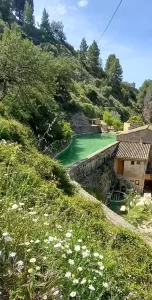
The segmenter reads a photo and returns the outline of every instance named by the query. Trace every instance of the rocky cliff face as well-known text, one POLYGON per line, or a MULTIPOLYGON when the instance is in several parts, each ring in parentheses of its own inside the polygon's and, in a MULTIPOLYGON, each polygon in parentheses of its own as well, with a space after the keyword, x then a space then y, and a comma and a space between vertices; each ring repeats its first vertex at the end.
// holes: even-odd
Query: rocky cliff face
POLYGON ((96 125, 91 125, 88 118, 82 113, 76 113, 72 115, 71 114, 70 121, 71 127, 75 134, 82 134, 97 133, 101 132, 101 127, 96 125))

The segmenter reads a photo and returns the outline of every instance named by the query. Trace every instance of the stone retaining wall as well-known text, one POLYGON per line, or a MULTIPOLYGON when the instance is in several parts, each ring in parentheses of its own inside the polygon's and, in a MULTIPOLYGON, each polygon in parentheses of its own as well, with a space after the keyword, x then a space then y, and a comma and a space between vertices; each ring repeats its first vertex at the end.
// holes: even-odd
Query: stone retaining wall
POLYGON ((74 164, 68 168, 68 172, 69 174, 71 179, 76 181, 80 183, 81 184, 87 177, 89 175, 96 171, 98 168, 102 166, 107 158, 111 158, 113 153, 117 146, 119 142, 114 142, 114 143, 96 152, 84 159, 74 164))

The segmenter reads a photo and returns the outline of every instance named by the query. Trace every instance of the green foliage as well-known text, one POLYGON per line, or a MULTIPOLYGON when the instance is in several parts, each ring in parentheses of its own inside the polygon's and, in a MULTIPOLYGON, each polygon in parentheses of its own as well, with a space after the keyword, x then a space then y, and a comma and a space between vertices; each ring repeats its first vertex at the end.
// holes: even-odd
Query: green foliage
POLYGON ((113 54, 112 54, 108 57, 105 68, 105 72, 107 76, 109 84, 114 88, 116 88, 122 80, 123 75, 123 71, 118 58, 113 54))
POLYGON ((100 62, 100 51, 96 41, 93 41, 93 42, 90 46, 88 50, 87 56, 88 60, 88 64, 90 72, 93 76, 98 77, 99 73, 100 65, 101 67, 100 62))
POLYGON ((27 26, 33 26, 34 24, 34 20, 32 8, 30 5, 28 0, 26 0, 23 13, 23 24, 27 26))
POLYGON ((113 119, 113 124, 112 124, 114 128, 115 131, 118 131, 123 130, 123 125, 120 119, 113 119))
POLYGON ((78 295, 80 300, 88 299, 93 300, 98 297, 102 299, 108 299, 112 294, 115 299, 124 299, 132 295, 132 299, 151 299, 151 271, 150 267, 152 257, 150 249, 138 236, 128 231, 116 228, 106 221, 100 202, 86 200, 79 196, 77 190, 73 196, 65 196, 59 188, 59 183, 65 187, 70 186, 66 173, 58 163, 32 149, 27 152, 17 145, 7 145, 0 143, 0 202, 1 232, 0 247, 1 251, 0 260, 0 270, 1 294, 3 298, 23 299, 50 299, 60 295, 64 299, 69 299, 70 295, 78 295))
POLYGON ((139 93, 137 99, 139 107, 143 110, 143 116, 145 121, 148 122, 152 122, 152 80, 146 80, 143 84, 139 90, 139 93))
POLYGON ((113 122, 113 119, 111 113, 107 110, 105 110, 103 116, 103 120, 108 126, 112 126, 113 122))
POLYGON ((51 26, 51 31, 54 37, 58 39, 60 42, 61 40, 61 42, 66 40, 66 37, 64 31, 63 32, 64 26, 62 22, 59 22, 53 21, 50 26, 51 26))
POLYGON ((9 21, 9 20, 11 16, 11 7, 12 1, 10 0, 1 0, 0 3, 0 13, 2 17, 2 18, 5 22, 9 21))
POLYGON ((137 115, 134 115, 130 117, 128 121, 128 123, 135 124, 139 124, 137 125, 143 126, 144 124, 143 118, 141 116, 137 115))
POLYGON ((36 144, 36 142, 34 136, 31 131, 30 128, 24 126, 20 123, 14 120, 7 120, 1 117, 0 118, 0 139, 3 139, 10 142, 16 142, 23 145, 23 146, 32 147, 30 146, 36 144))

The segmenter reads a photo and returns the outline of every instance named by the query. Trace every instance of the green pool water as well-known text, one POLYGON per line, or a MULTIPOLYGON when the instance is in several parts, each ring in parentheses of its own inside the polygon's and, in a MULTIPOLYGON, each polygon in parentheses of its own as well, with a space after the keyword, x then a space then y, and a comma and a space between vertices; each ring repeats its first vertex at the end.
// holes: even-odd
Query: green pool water
POLYGON ((71 144, 68 149, 58 156, 57 159, 61 161, 61 162, 66 168, 74 163, 83 159, 95 152, 111 144, 116 141, 116 136, 113 134, 105 134, 95 133, 97 134, 92 134, 77 136, 73 137, 72 143, 71 144))

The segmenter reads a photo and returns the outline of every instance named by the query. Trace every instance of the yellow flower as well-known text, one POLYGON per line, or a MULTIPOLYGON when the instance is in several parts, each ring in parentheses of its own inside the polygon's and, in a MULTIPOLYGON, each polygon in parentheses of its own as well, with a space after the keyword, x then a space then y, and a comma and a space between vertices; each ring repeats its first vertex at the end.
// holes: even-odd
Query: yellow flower
POLYGON ((75 274, 72 274, 72 278, 75 278, 75 274))
POLYGON ((31 263, 35 263, 36 261, 36 259, 35 258, 31 258, 30 261, 31 263))
POLYGON ((28 268, 28 273, 32 273, 33 271, 33 269, 31 267, 29 270, 28 268))

